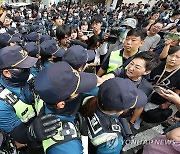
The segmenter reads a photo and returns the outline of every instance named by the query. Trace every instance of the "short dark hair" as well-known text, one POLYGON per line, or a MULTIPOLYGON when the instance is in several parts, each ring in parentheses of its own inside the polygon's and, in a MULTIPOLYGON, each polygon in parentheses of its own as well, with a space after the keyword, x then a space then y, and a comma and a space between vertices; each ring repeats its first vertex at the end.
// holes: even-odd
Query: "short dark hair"
POLYGON ((167 3, 163 3, 162 5, 166 11, 169 7, 169 4, 167 3))
POLYGON ((74 32, 78 32, 78 27, 76 26, 71 26, 70 29, 71 29, 71 33, 74 32))
POLYGON ((92 19, 91 18, 91 23, 95 22, 98 23, 102 23, 103 21, 102 16, 100 15, 96 15, 98 14, 94 15, 92 19))
POLYGON ((71 30, 69 26, 65 25, 63 25, 59 26, 56 30, 56 36, 58 40, 64 39, 65 38, 65 34, 66 35, 70 36, 71 32, 71 30))
POLYGON ((147 35, 147 31, 145 29, 135 28, 136 29, 131 29, 127 34, 127 36, 132 36, 133 35, 137 37, 140 37, 142 41, 143 40, 145 39, 147 35))
POLYGON ((169 49, 171 50, 168 51, 168 55, 171 55, 175 53, 179 50, 180 50, 180 46, 176 46, 169 49))
POLYGON ((172 16, 179 15, 180 13, 180 11, 179 10, 175 10, 172 15, 172 16))
POLYGON ((151 71, 155 68, 160 64, 160 60, 158 56, 155 54, 149 51, 144 51, 142 52, 141 52, 137 54, 136 54, 134 58, 139 58, 144 60, 145 61, 145 65, 146 71, 151 71))
POLYGON ((152 15, 156 14, 160 12, 158 10, 154 10, 156 11, 152 12, 151 16, 154 16, 152 15))
POLYGON ((90 37, 87 42, 87 48, 89 49, 96 48, 97 47, 97 43, 100 42, 101 42, 101 40, 99 36, 98 35, 94 35, 90 37))

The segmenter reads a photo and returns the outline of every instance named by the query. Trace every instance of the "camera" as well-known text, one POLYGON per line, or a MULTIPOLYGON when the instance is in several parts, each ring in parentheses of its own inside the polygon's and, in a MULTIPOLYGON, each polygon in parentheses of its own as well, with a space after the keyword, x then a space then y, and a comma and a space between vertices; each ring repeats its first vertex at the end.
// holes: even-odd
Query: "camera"
POLYGON ((126 27, 112 27, 110 30, 110 36, 108 38, 108 43, 113 44, 115 44, 118 38, 119 38, 122 32, 123 34, 126 30, 126 27))
POLYGON ((88 36, 93 34, 93 31, 82 31, 83 34, 88 36))

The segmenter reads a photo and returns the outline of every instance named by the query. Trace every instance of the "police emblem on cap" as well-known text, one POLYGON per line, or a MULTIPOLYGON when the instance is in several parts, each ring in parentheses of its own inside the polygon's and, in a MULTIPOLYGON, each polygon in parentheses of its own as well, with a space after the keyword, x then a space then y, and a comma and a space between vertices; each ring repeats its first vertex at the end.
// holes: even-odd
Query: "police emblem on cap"
POLYGON ((22 56, 24 58, 28 55, 27 51, 23 50, 20 50, 19 52, 22 56))

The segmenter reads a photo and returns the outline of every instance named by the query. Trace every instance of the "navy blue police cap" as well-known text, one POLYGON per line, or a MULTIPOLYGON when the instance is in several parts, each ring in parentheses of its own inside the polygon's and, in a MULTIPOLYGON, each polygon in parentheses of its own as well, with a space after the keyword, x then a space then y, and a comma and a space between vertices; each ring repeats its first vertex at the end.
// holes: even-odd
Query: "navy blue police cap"
POLYGON ((0 69, 7 68, 29 68, 31 67, 36 63, 38 59, 33 57, 28 56, 28 55, 27 51, 23 50, 22 47, 18 46, 9 46, 2 48, 0 51, 0 69))
POLYGON ((50 35, 41 35, 40 42, 41 44, 43 41, 50 40, 52 39, 50 35))
POLYGON ((28 34, 27 37, 28 41, 31 42, 31 41, 34 42, 38 41, 40 39, 40 35, 36 32, 32 32, 28 34))
POLYGON ((100 107, 104 107, 109 109, 110 110, 124 110, 132 108, 136 108, 144 106, 147 102, 147 97, 145 93, 141 90, 136 87, 136 86, 131 80, 117 77, 116 78, 110 79, 106 81, 100 86, 98 94, 100 95, 100 100, 98 103, 100 107))
POLYGON ((56 41, 54 40, 47 40, 45 41, 40 44, 40 49, 41 47, 40 52, 41 54, 46 55, 52 55, 56 57, 62 57, 64 54, 65 50, 63 49, 58 48, 56 45, 56 41))
POLYGON ((23 47, 27 52, 28 50, 28 55, 34 57, 39 53, 40 53, 40 46, 39 46, 34 42, 29 42, 23 47))
POLYGON ((58 62, 53 64, 39 72, 35 79, 35 89, 39 95, 41 99, 45 101, 48 104, 56 104, 61 101, 63 101, 69 98, 74 94, 77 94, 86 92, 90 91, 96 87, 97 83, 97 77, 95 74, 91 73, 78 72, 72 68, 69 64, 63 61, 62 62, 58 62))
POLYGON ((0 36, 0 45, 3 46, 7 45, 12 42, 18 42, 20 38, 18 37, 13 36, 7 33, 1 33, 0 36))
POLYGON ((67 49, 67 50, 64 54, 62 58, 63 61, 65 61, 71 65, 74 69, 78 69, 79 68, 88 62, 93 60, 95 58, 95 54, 94 51, 90 50, 86 50, 86 49, 79 45, 75 45, 71 47, 67 49))

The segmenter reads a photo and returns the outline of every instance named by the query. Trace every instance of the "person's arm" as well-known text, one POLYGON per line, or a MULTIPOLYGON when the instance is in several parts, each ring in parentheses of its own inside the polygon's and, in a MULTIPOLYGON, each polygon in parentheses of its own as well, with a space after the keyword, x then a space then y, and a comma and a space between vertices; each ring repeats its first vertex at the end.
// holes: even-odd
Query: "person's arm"
POLYGON ((106 42, 105 41, 99 49, 98 48, 100 55, 105 55, 106 54, 108 50, 107 47, 108 43, 106 42))
POLYGON ((178 90, 175 92, 171 91, 173 90, 167 89, 162 88, 160 92, 159 93, 160 95, 169 101, 173 102, 177 107, 180 112, 180 101, 179 92, 180 90, 178 90))
POLYGON ((169 24, 165 27, 160 30, 165 31, 174 26, 176 26, 176 23, 171 23, 169 24))
POLYGON ((114 78, 116 76, 112 73, 108 73, 110 74, 105 75, 100 78, 104 81, 105 81, 109 79, 114 78))
POLYGON ((106 56, 105 56, 100 68, 97 73, 97 76, 101 77, 106 71, 108 69, 110 56, 110 51, 109 54, 108 52, 106 56))
POLYGON ((106 72, 105 70, 100 67, 100 68, 97 73, 97 76, 100 77, 106 72))
POLYGON ((166 134, 166 137, 171 140, 178 141, 179 143, 180 139, 180 128, 176 128, 172 130, 166 134))
POLYGON ((3 24, 7 13, 5 9, 2 15, 1 14, 0 20, 3 24))
POLYGON ((97 86, 99 86, 106 80, 104 80, 101 78, 97 76, 97 86))
POLYGON ((132 123, 134 123, 140 116, 143 111, 144 107, 139 107, 141 108, 135 108, 134 112, 129 122, 132 123))
POLYGON ((166 58, 168 55, 168 51, 169 51, 172 40, 170 39, 166 39, 165 41, 165 45, 162 51, 159 56, 160 59, 166 58))
POLYGON ((144 28, 148 31, 151 26, 151 25, 155 23, 155 20, 149 20, 149 24, 144 28))

